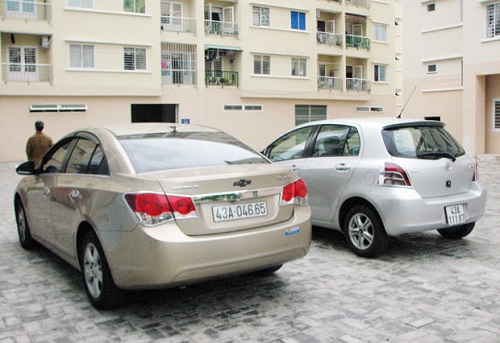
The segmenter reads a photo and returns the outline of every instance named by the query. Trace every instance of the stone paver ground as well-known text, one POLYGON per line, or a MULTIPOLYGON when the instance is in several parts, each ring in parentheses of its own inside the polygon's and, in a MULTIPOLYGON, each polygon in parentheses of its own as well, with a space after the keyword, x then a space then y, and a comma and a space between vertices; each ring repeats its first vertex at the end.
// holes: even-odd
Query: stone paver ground
POLYGON ((436 232, 414 234, 393 238, 386 254, 377 259, 359 258, 350 252, 341 233, 314 227, 311 252, 303 259, 287 264, 273 276, 265 278, 249 275, 208 282, 183 288, 138 292, 131 293, 127 305, 111 311, 97 311, 87 302, 80 273, 43 248, 25 252, 18 243, 12 199, 15 187, 20 178, 14 171, 15 163, 0 163, 0 290, 0 343, 57 342, 279 342, 287 343, 306 342, 431 342, 500 342, 500 200, 500 163, 493 161, 480 161, 480 177, 488 189, 487 212, 468 237, 459 241, 445 240, 436 232))

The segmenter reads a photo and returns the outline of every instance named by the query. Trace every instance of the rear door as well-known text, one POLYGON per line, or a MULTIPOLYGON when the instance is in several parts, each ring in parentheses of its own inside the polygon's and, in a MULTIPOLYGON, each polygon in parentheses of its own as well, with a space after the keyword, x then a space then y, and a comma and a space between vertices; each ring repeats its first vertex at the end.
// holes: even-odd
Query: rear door
POLYGON ((360 159, 360 148, 361 144, 359 132, 355 127, 343 125, 332 125, 322 125, 314 141, 314 147, 309 158, 306 158, 300 169, 300 175, 306 182, 309 192, 309 203, 311 207, 312 215, 313 220, 330 223, 334 220, 335 210, 339 200, 357 165, 360 159))

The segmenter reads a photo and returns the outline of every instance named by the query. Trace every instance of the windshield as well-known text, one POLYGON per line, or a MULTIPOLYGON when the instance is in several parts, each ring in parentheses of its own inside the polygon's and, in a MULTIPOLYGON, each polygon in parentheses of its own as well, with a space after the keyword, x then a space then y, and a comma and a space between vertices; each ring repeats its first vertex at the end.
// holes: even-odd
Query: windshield
POLYGON ((174 132, 170 133, 160 133, 141 135, 131 135, 118 137, 137 173, 151 172, 163 170, 237 164, 266 164, 270 162, 248 146, 230 135, 220 132, 174 132))
POLYGON ((416 126, 389 128, 382 130, 383 139, 388 152, 394 157, 398 157, 420 159, 434 159, 447 158, 454 159, 465 154, 464 150, 460 145, 443 127, 436 125, 423 125, 421 126, 416 126))

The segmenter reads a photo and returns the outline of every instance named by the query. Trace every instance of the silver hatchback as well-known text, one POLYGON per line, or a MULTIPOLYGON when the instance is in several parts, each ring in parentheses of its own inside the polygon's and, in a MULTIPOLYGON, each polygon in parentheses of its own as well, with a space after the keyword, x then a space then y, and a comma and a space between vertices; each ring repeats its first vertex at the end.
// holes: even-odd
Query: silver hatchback
POLYGON ((357 118, 353 119, 318 121, 301 125, 287 132, 265 148, 264 153, 269 159, 280 165, 290 167, 307 183, 313 224, 319 226, 343 231, 350 246, 357 255, 369 257, 377 255, 385 249, 389 236, 435 229, 446 238, 459 239, 467 235, 473 230, 475 223, 484 213, 486 200, 486 191, 478 180, 477 161, 466 153, 457 141, 445 130, 443 122, 386 118, 357 118))

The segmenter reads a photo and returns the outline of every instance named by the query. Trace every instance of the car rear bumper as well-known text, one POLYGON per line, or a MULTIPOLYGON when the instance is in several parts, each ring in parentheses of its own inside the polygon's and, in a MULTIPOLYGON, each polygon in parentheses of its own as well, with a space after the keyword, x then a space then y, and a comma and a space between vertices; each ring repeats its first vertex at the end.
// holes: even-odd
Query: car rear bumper
POLYGON ((381 215, 387 234, 393 236, 415 232, 445 228, 450 226, 447 222, 445 211, 445 207, 453 205, 464 204, 465 214, 465 222, 469 223, 477 221, 483 214, 485 209, 487 191, 478 183, 473 183, 471 190, 467 192, 450 196, 423 199, 412 189, 402 189, 400 188, 388 189, 379 188, 380 191, 373 195, 377 197, 376 202, 378 211, 381 215))
POLYGON ((271 226, 224 234, 201 236, 188 236, 181 232, 174 222, 151 228, 140 227, 130 232, 104 232, 100 238, 110 266, 114 281, 118 287, 125 289, 142 289, 167 287, 193 283, 204 280, 255 271, 282 264, 303 257, 308 253, 311 242, 311 233, 310 210, 308 206, 297 206, 293 217, 289 221, 271 226), (127 247, 126 252, 118 247, 127 247))

